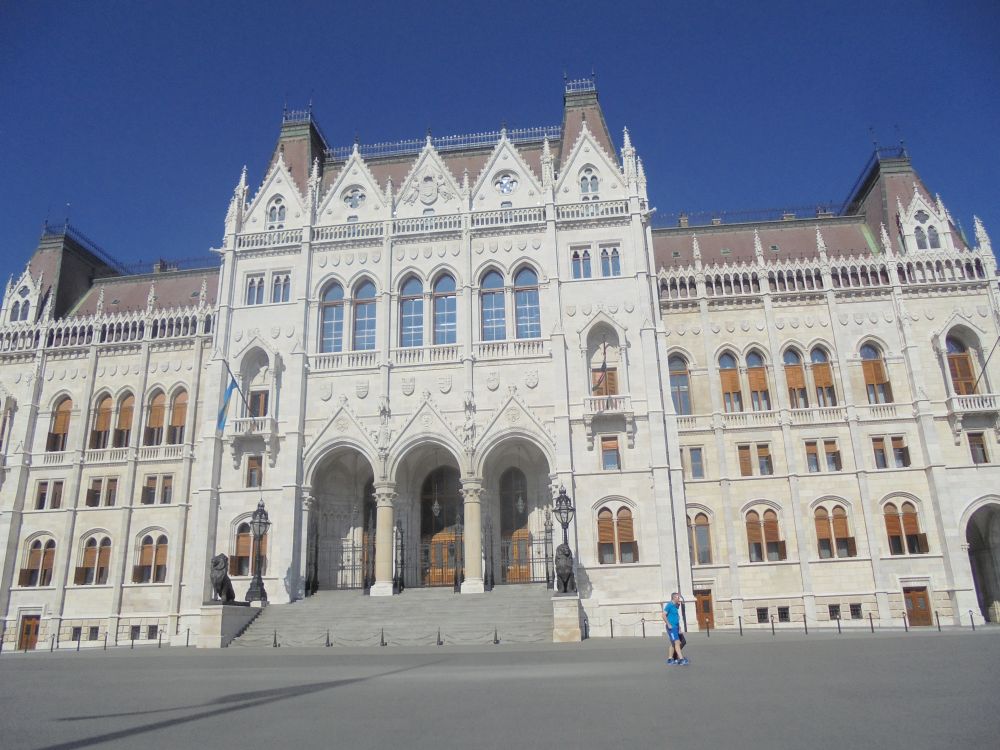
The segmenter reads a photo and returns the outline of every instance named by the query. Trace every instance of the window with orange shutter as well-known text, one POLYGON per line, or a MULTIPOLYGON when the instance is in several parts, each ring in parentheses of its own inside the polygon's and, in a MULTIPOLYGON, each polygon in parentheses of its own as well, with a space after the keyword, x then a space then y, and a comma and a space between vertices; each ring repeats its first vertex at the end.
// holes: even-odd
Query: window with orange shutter
POLYGON ((855 539, 850 534, 849 530, 846 510, 841 506, 838 505, 833 507, 832 518, 833 535, 836 547, 836 552, 838 557, 854 557, 857 555, 855 539))
POLYGON ((607 367, 605 368, 596 368, 592 369, 592 396, 599 396, 618 395, 618 389, 617 372, 616 368, 607 367))
POLYGON ((746 524, 749 556, 750 562, 760 562, 764 560, 763 551, 763 539, 761 523, 759 514, 755 511, 750 510, 746 515, 746 524))
POLYGON ((105 537, 100 543, 97 562, 97 568, 95 576, 97 584, 102 585, 106 584, 108 579, 110 564, 111 540, 105 537))
POLYGON ((39 582, 39 586, 49 586, 52 582, 52 578, 56 545, 55 541, 50 539, 46 542, 43 550, 39 582))
POLYGON ((170 424, 168 429, 167 440, 167 444, 179 444, 183 442, 184 438, 184 431, 187 414, 188 395, 184 389, 174 395, 171 406, 170 417, 170 424))
POLYGON ((153 581, 158 582, 164 582, 166 579, 167 563, 168 543, 165 535, 160 535, 156 542, 153 562, 154 566, 153 577, 153 581))
POLYGON ((984 464, 989 462, 984 433, 980 432, 969 432, 968 438, 972 460, 974 464, 984 464))
POLYGON ((828 559, 834 557, 834 552, 829 514, 825 508, 817 508, 814 514, 814 518, 816 530, 819 555, 821 559, 828 559))
POLYGON ((919 521, 916 508, 911 502, 904 502, 901 507, 901 515, 903 533, 905 537, 907 550, 909 554, 924 554, 928 551, 926 534, 921 533, 919 525, 919 521))
POLYGON ((768 444, 756 444, 759 473, 762 476, 773 475, 773 464, 768 444))
POLYGON ((107 447, 110 433, 112 414, 112 400, 110 396, 104 395, 97 403, 95 409, 94 426, 90 436, 89 449, 103 449, 107 447))
POLYGON ((47 438, 46 447, 46 452, 60 452, 66 450, 73 403, 71 399, 67 397, 61 400, 54 411, 52 419, 52 426, 47 438))
POLYGON ((884 438, 880 437, 872 438, 872 442, 875 461, 875 465, 877 469, 884 469, 888 467, 886 448, 884 438))
POLYGON ((234 553, 230 560, 230 574, 238 576, 246 576, 250 574, 250 560, 252 548, 252 537, 249 525, 244 523, 238 527, 236 536, 234 553))
POLYGON ((617 530, 619 550, 619 559, 621 563, 635 563, 639 561, 637 542, 634 535, 633 517, 631 511, 627 508, 620 508, 617 514, 617 530))
POLYGON ((812 376, 819 407, 828 407, 837 405, 836 393, 834 388, 830 363, 826 351, 819 347, 815 347, 810 354, 812 376))
POLYGON ((161 445, 163 438, 164 425, 166 402, 166 397, 162 392, 158 392, 150 401, 147 415, 147 419, 143 437, 143 444, 149 446, 161 445))
POLYGON ((614 518, 611 510, 607 508, 602 508, 598 513, 598 518, 597 522, 598 530, 598 554, 601 564, 612 564, 616 563, 615 544, 614 518))
POLYGON ((871 344, 865 344, 861 349, 862 367, 869 403, 874 404, 891 403, 893 399, 885 365, 881 352, 871 344))
POLYGON ((702 565, 711 564, 712 560, 711 547, 710 524, 708 517, 705 513, 700 513, 695 516, 693 527, 694 529, 694 551, 693 560, 702 565))
POLYGON ((131 430, 134 408, 134 398, 130 393, 119 401, 118 415, 113 440, 113 447, 129 447, 131 430))
POLYGON ((910 457, 909 450, 905 443, 904 437, 900 436, 891 437, 891 443, 893 454, 893 458, 896 468, 910 467, 910 457))
POLYGON ((784 372, 789 395, 790 408, 807 408, 809 404, 805 378, 805 374, 801 359, 797 352, 790 350, 785 353, 785 360, 784 372))
POLYGON ((147 583, 151 582, 153 570, 154 552, 154 542, 152 536, 147 535, 143 537, 140 546, 138 563, 133 568, 133 583, 147 583))
POLYGON ((741 476, 753 476, 751 445, 741 445, 736 448, 738 448, 738 455, 740 471, 741 476))
POLYGON ((751 403, 753 411, 766 411, 771 409, 767 374, 763 359, 759 353, 753 351, 747 355, 747 376, 751 399, 751 403))
POLYGON ((778 519, 777 514, 772 510, 766 510, 763 515, 763 529, 768 561, 779 561, 786 559, 785 544, 780 538, 778 519))
POLYGON ((890 551, 891 555, 901 555, 905 554, 902 524, 896 505, 892 503, 887 503, 884 507, 884 516, 890 551))
POLYGON ((975 379, 972 361, 968 347, 957 338, 950 336, 946 338, 946 349, 950 375, 955 393, 959 395, 971 395, 975 393, 975 379))
POLYGON ((724 408, 727 413, 742 412, 743 408, 741 387, 738 368, 735 357, 731 354, 725 353, 719 357, 720 382, 722 390, 724 408))

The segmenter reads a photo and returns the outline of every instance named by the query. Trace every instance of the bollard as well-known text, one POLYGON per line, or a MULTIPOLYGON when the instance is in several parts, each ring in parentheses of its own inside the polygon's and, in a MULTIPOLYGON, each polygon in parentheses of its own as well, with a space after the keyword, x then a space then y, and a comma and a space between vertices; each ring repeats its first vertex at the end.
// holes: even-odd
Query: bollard
POLYGON ((610 627, 610 636, 613 640, 614 636, 614 630, 613 619, 609 619, 610 627))
POLYGON ((775 634, 774 617, 775 616, 771 615, 770 620, 772 635, 773 637, 775 634))
POLYGON ((908 633, 909 631, 908 619, 905 613, 903 615, 904 630, 908 633))
POLYGON ((587 640, 589 637, 589 619, 584 616, 583 625, 583 629, 582 640, 587 640))
POLYGON ((158 648, 159 650, 162 646, 162 631, 158 631, 158 648))
POLYGON ((185 647, 189 647, 190 635, 190 628, 187 628, 186 638, 186 642, 185 647))
POLYGON ((874 634, 874 630, 873 617, 871 612, 869 612, 869 618, 871 633, 874 634))
POLYGON ((941 624, 939 615, 938 611, 935 610, 935 617, 937 625, 937 628, 938 632, 941 632, 941 624))
POLYGON ((325 647, 329 648, 331 645, 330 638, 329 629, 327 629, 326 634, 325 647))
MULTIPOLYGON (((134 637, 131 637, 131 642, 130 649, 131 650, 135 649, 134 648, 134 637)), ((130 631, 130 636, 131 636, 131 632, 130 631)))
POLYGON ((803 616, 803 620, 805 635, 808 635, 809 631, 808 630, 808 626, 806 616, 804 612, 803 616))
POLYGON ((384 628, 385 627, 381 628, 380 641, 380 645, 381 647, 385 647, 387 645, 384 636, 384 628))
POLYGON ((970 622, 973 632, 975 632, 976 628, 973 615, 973 611, 969 609, 970 622))
POLYGON ((498 631, 495 625, 493 644, 494 645, 499 645, 500 641, 499 637, 498 636, 498 631))
POLYGON ((108 634, 106 630, 104 637, 104 641, 103 650, 106 651, 107 649, 107 644, 108 634))
POLYGON ((438 646, 442 646, 443 642, 441 637, 441 633, 440 626, 437 631, 437 638, 436 645, 438 646))
POLYGON ((842 634, 841 623, 841 619, 838 615, 837 620, 838 635, 842 634))
POLYGON ((273 633, 273 638, 272 647, 275 648, 279 647, 277 639, 277 637, 276 628, 273 633))
POLYGON ((81 634, 81 638, 77 639, 76 647, 76 651, 79 652, 82 639, 82 632, 81 634))
POLYGON ((645 618, 642 618, 641 624, 642 626, 642 638, 645 639, 646 637, 645 622, 645 618))
POLYGON ((51 654, 54 650, 55 642, 55 635, 52 635, 50 641, 50 652, 51 654))
POLYGON ((743 631, 742 616, 738 616, 739 624, 739 633, 742 638, 743 635, 743 631))
POLYGON ((706 622, 706 638, 710 638, 711 627, 711 623, 710 622, 706 622))

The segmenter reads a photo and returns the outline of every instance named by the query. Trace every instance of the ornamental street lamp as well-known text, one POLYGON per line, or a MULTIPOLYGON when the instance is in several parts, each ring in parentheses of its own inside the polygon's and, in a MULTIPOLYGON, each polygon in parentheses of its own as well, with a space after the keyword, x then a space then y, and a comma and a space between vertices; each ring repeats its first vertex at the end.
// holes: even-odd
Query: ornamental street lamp
POLYGON ((268 518, 268 514, 265 509, 263 499, 261 498, 256 509, 251 516, 250 527, 254 543, 254 575, 246 596, 246 601, 251 602, 258 601, 267 602, 267 596, 261 575, 262 560, 261 543, 271 525, 268 518))
POLYGON ((568 546, 568 528, 575 515, 575 509, 571 499, 567 494, 565 486, 560 486, 559 493, 555 501, 554 514, 562 527, 563 535, 563 544, 568 546))

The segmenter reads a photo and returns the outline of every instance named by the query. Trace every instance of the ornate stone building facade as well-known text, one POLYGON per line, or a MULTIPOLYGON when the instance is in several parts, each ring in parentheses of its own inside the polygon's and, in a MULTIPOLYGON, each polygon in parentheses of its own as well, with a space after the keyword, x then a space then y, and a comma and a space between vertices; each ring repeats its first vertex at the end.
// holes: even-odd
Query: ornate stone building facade
POLYGON ((0 601, 7 647, 56 637, 60 643, 163 639, 182 644, 209 595, 208 558, 224 551, 239 597, 247 589, 256 551, 246 522, 262 498, 274 523, 260 549, 270 602, 279 605, 328 588, 356 588, 377 596, 438 584, 481 596, 495 585, 551 580, 553 497, 564 485, 578 510, 571 532, 582 607, 593 635, 658 615, 659 603, 677 588, 698 606, 689 628, 869 619, 884 625, 921 624, 935 611, 948 623, 974 612, 997 620, 1000 499, 995 496, 1000 367, 991 357, 1000 321, 996 266, 987 235, 977 221, 975 246, 968 245, 940 200, 928 193, 903 152, 877 152, 840 211, 699 224, 682 215, 673 227, 653 228, 644 169, 626 131, 615 148, 591 81, 568 83, 561 126, 339 149, 329 147, 310 113, 288 113, 260 187, 250 195, 245 169, 229 205, 218 261, 185 270, 161 262, 148 275, 130 273, 69 227, 47 231, 20 278, 9 282, 0 313, 0 601), (223 408, 231 376, 241 391, 223 408))

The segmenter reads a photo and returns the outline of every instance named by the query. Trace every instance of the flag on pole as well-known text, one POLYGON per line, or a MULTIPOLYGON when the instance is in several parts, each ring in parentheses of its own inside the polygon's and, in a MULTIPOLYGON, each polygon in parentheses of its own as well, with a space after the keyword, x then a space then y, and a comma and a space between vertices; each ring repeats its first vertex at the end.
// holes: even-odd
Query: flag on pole
POLYGON ((220 432, 224 430, 227 418, 229 405, 233 391, 239 388, 235 379, 230 373, 230 382, 224 393, 222 406, 219 412, 217 422, 217 430, 220 432))

